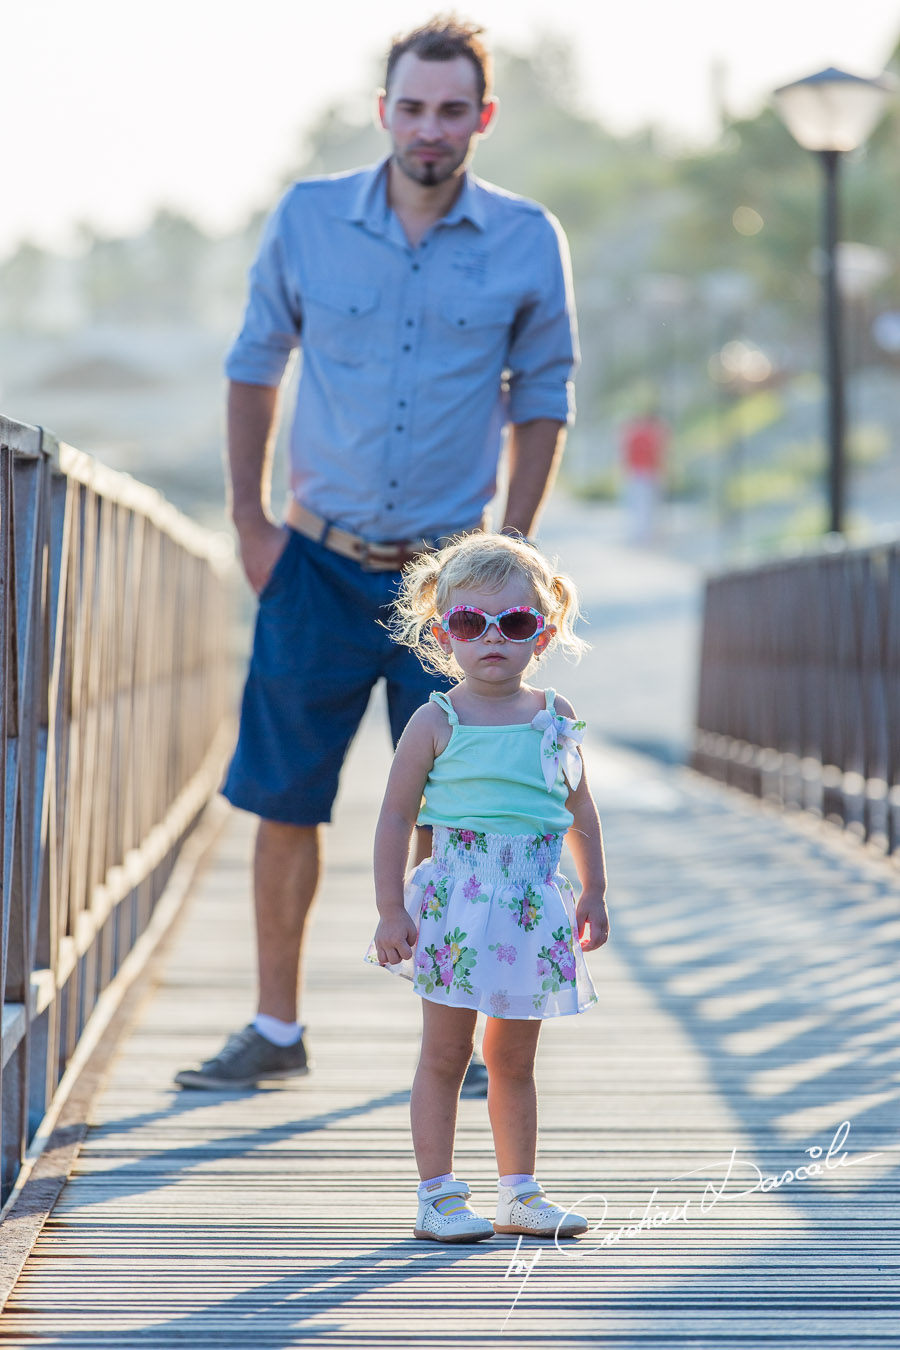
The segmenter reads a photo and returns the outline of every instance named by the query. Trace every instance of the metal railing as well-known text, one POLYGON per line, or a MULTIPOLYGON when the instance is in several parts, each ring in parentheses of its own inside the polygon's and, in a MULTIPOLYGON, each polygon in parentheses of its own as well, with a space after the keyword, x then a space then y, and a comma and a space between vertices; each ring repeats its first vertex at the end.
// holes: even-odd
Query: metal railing
POLYGON ((229 738, 226 585, 227 552, 215 536, 195 525, 148 487, 102 465, 39 430, 0 417, 0 739, 4 771, 0 776, 0 877, 2 884, 0 1143, 4 1200, 92 1010, 147 924, 183 842, 217 785, 229 738))
POLYGON ((825 552, 711 578, 707 587, 695 745, 692 762, 695 768, 737 787, 787 807, 805 809, 837 823, 885 853, 896 854, 900 843, 900 541, 867 548, 825 552))

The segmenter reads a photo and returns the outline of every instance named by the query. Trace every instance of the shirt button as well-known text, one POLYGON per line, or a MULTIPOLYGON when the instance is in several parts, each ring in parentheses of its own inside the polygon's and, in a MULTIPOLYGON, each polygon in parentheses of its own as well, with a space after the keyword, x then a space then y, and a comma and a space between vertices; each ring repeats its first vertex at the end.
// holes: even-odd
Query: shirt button
POLYGON ((461 326, 465 326, 466 322, 465 318, 460 318, 458 321, 458 325, 461 326))
POLYGON ((392 503, 387 503, 386 505, 386 509, 389 510, 393 510, 394 508, 394 504, 392 503))
POLYGON ((412 270, 415 271, 419 271, 420 269, 420 264, 416 263, 412 263, 412 270))
POLYGON ((414 320, 411 319, 407 319, 406 324, 406 326, 410 328, 414 326, 414 320))
POLYGON ((403 432, 404 428, 404 424, 397 424, 395 428, 397 432, 403 432))
POLYGON ((390 487, 394 488, 399 487, 398 480, 390 480, 389 485, 390 487))
POLYGON ((411 345, 407 343, 408 344, 403 344, 402 351, 407 352, 411 351, 411 345))
POLYGON ((406 408, 407 404, 406 401, 401 399, 400 401, 399 399, 398 406, 401 408, 406 408))

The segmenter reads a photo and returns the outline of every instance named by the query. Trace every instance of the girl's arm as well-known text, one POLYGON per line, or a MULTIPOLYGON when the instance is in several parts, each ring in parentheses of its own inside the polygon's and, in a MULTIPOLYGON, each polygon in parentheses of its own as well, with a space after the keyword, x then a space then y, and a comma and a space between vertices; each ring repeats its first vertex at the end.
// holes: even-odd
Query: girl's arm
POLYGON ((606 883, 606 869, 599 815, 583 772, 577 789, 570 793, 567 804, 575 819, 567 834, 566 840, 574 860, 582 890, 576 909, 576 921, 578 934, 583 951, 595 950, 607 941, 609 934, 609 921, 605 899, 606 883), (586 927, 589 931, 589 938, 584 938, 586 927))
POLYGON ((403 900, 404 880, 411 838, 420 806, 424 786, 436 754, 436 737, 447 725, 445 716, 432 705, 426 705, 416 711, 404 731, 396 749, 375 834, 374 863, 376 902, 381 917, 374 939, 379 963, 392 964, 411 957, 417 931, 415 924, 405 909, 403 900))
MULTIPOLYGON (((587 781, 586 773, 582 772, 578 787, 569 793, 567 805, 574 818, 565 840, 572 854, 582 890, 576 909, 577 930, 583 951, 596 950, 607 941, 609 934, 609 921, 605 899, 607 880, 601 826, 598 812, 587 781), (585 937, 586 928, 590 937, 585 937)), ((575 714, 567 700, 557 696, 556 706, 565 716, 574 718, 575 714)))

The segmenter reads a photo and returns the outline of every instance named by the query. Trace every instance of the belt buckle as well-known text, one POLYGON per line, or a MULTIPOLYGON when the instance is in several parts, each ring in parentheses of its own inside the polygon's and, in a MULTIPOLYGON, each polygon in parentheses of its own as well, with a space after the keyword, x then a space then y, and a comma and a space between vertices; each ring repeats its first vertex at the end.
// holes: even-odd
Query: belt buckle
POLYGON ((392 570, 401 571, 404 566, 418 557, 424 551, 428 551, 432 546, 425 540, 399 540, 395 541, 362 541, 359 560, 362 568, 367 571, 383 571, 392 570))
POLYGON ((402 544, 392 542, 378 543, 362 539, 359 554, 359 563, 363 571, 371 572, 391 570, 400 570, 402 564, 399 560, 401 556, 402 544), (392 550, 397 560, 396 564, 387 561, 392 550))

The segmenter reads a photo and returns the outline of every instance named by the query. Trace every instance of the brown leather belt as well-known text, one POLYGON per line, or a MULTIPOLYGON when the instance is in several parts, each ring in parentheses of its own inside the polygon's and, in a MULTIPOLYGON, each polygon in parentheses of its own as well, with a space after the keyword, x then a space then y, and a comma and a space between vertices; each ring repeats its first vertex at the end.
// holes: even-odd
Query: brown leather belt
POLYGON ((339 555, 353 559, 367 571, 399 571, 404 565, 424 552, 432 551, 447 542, 446 538, 377 542, 370 541, 334 525, 291 498, 286 511, 285 520, 295 530, 339 555))

